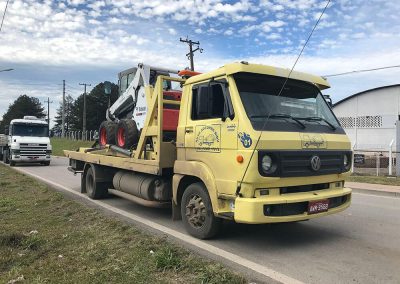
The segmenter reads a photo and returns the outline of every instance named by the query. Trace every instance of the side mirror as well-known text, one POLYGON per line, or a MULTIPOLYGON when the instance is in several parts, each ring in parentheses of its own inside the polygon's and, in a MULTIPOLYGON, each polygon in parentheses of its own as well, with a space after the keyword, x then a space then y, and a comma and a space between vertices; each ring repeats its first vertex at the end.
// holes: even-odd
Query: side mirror
POLYGON ((111 82, 107 81, 105 81, 104 84, 104 91, 106 95, 111 95, 112 90, 111 86, 111 82))
POLYGON ((5 126, 5 133, 4 131, 5 135, 9 135, 9 126, 5 126))
POLYGON ((325 100, 331 109, 333 106, 333 105, 331 97, 328 95, 323 95, 323 96, 325 100))

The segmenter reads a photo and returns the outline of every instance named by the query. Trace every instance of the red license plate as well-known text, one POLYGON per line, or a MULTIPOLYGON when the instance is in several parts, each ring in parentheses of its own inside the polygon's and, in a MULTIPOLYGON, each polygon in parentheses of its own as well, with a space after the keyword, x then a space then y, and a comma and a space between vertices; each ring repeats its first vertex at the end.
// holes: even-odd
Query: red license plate
POLYGON ((329 205, 329 201, 327 198, 326 200, 312 201, 309 202, 308 207, 308 214, 314 214, 328 211, 329 205))

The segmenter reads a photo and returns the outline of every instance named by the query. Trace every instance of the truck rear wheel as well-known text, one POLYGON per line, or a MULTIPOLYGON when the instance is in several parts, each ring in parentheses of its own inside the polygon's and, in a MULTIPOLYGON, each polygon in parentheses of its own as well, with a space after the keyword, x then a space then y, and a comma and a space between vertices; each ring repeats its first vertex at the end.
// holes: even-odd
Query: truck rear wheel
POLYGON ((106 197, 108 193, 108 185, 109 184, 96 181, 95 173, 94 170, 93 166, 90 166, 86 172, 85 185, 87 195, 92 199, 101 199, 106 197))
POLYGON ((187 231, 193 236, 202 239, 206 239, 214 237, 219 231, 221 224, 221 219, 214 216, 214 215, 210 198, 205 187, 202 183, 195 183, 190 185, 189 185, 183 194, 181 202, 181 210, 182 220, 187 231))
POLYGON ((115 145, 116 141, 116 134, 117 124, 113 122, 109 121, 103 121, 100 126, 99 131, 99 145, 102 146, 106 145, 107 144, 115 145))
POLYGON ((10 163, 9 162, 9 152, 8 150, 4 150, 3 153, 3 162, 6 164, 10 163))
POLYGON ((135 121, 131 119, 122 119, 118 124, 116 141, 118 146, 125 149, 129 149, 133 146, 137 144, 139 139, 139 132, 135 121))

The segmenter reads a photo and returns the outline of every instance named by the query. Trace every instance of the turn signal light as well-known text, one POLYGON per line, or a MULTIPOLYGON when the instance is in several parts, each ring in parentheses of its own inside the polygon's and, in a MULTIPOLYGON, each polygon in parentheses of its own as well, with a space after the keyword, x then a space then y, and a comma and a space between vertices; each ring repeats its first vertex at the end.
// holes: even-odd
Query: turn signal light
POLYGON ((237 155, 236 159, 238 163, 243 163, 244 159, 242 155, 237 155))

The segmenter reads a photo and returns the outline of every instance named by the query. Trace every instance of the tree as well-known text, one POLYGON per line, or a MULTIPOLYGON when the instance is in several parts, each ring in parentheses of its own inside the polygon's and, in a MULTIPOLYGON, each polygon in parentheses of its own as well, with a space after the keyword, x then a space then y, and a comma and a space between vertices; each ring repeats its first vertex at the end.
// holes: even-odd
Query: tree
MULTIPOLYGON (((68 94, 65 98, 65 126, 64 124, 65 131, 67 131, 71 130, 70 127, 71 123, 73 119, 73 113, 72 111, 74 103, 74 99, 69 95, 68 94)), ((62 129, 62 117, 63 103, 61 100, 59 107, 56 111, 56 115, 54 120, 55 124, 54 128, 53 126, 53 131, 61 133, 62 129)))
POLYGON ((35 116, 39 118, 43 118, 47 116, 44 112, 44 109, 38 98, 30 97, 24 94, 20 96, 9 106, 7 111, 3 116, 3 120, 0 125, 0 132, 4 133, 5 126, 9 125, 10 121, 14 119, 21 119, 25 116, 35 116))
MULTIPOLYGON (((118 98, 118 87, 116 84, 112 84, 112 91, 110 96, 104 94, 104 83, 100 83, 95 86, 87 96, 86 99, 86 130, 98 130, 100 125, 106 118, 106 111, 108 107, 108 103, 109 97, 111 106, 118 98)), ((75 100, 73 105, 72 112, 71 130, 82 130, 83 124, 83 93, 75 100)))

